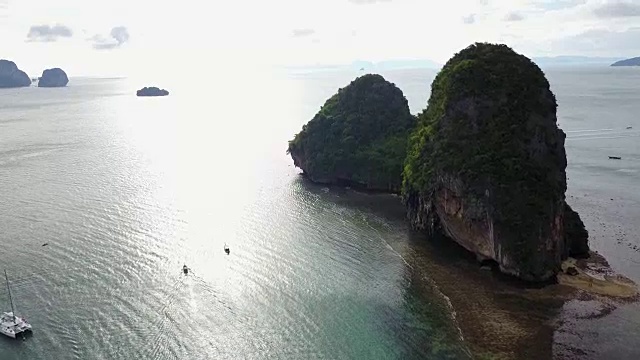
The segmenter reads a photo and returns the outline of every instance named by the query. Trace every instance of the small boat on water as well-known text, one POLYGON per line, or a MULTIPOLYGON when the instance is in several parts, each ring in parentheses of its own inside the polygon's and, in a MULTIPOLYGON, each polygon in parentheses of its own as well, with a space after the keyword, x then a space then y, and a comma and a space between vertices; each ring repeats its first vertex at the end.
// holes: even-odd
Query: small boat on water
POLYGON ((228 246, 225 244, 224 246, 224 250, 227 255, 231 254, 230 253, 230 250, 228 246))
POLYGON ((184 274, 188 274, 189 269, 186 265, 186 263, 183 267, 183 272, 184 274))
POLYGON ((13 312, 5 312, 0 319, 0 333, 15 339, 19 335, 28 332, 32 332, 32 326, 25 319, 18 316, 15 316, 13 312))
POLYGON ((33 331, 31 326, 24 317, 20 317, 15 315, 15 311, 12 298, 7 273, 5 269, 5 275, 10 304, 11 304, 11 312, 4 312, 0 320, 0 333, 12 338, 16 338, 18 335, 33 331))

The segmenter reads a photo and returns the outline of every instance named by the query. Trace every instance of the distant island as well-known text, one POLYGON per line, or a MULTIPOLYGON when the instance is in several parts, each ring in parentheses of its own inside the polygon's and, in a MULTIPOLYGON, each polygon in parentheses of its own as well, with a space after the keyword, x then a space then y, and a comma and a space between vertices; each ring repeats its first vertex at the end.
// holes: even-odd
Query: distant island
POLYGON ((43 71, 42 75, 39 79, 38 83, 38 87, 64 87, 68 84, 69 80, 66 73, 62 69, 58 68, 48 69, 43 71))
POLYGON ((550 67, 581 66, 606 66, 622 58, 618 57, 600 57, 576 56, 560 55, 562 56, 544 57, 532 57, 531 60, 540 67, 550 67))
POLYGON ((0 59, 0 88, 6 88, 29 87, 31 84, 31 79, 24 71, 20 70, 14 62, 8 60, 0 59))
POLYGON ((640 57, 633 57, 635 58, 631 58, 623 60, 618 61, 610 65, 613 67, 633 66, 640 66, 640 57))
POLYGON ((145 87, 137 91, 137 96, 166 96, 170 94, 167 90, 158 88, 159 87, 145 87))
POLYGON ((312 72, 321 71, 357 71, 378 72, 395 70, 418 69, 430 69, 435 70, 441 68, 442 64, 426 59, 417 59, 415 60, 388 60, 376 62, 368 61, 354 61, 348 64, 336 64, 314 65, 286 66, 285 69, 291 71, 308 71, 312 72))
MULTIPOLYGON (((292 71, 314 72, 329 71, 364 71, 368 73, 413 69, 421 69, 438 70, 444 67, 442 63, 428 59, 396 59, 376 62, 363 60, 354 61, 350 63, 340 64, 333 64, 297 66, 287 66, 286 69, 292 71)), ((614 62, 621 60, 621 57, 602 57, 570 55, 559 55, 557 56, 546 56, 532 57, 531 60, 540 67, 563 67, 586 66, 608 66, 614 62)))
POLYGON ((399 184, 411 227, 430 233, 442 233, 476 255, 478 259, 494 261, 501 271, 531 282, 549 281, 562 271, 561 262, 569 257, 589 256, 588 234, 579 216, 565 201, 567 160, 564 145, 565 134, 557 125, 557 103, 544 74, 534 62, 505 45, 477 43, 464 49, 449 60, 432 83, 431 97, 425 110, 415 118, 409 115, 406 101, 401 91, 378 75, 369 74, 358 78, 327 101, 318 113, 289 143, 288 152, 307 177, 314 182, 356 185, 362 188, 397 192, 399 184))
POLYGON ((399 60, 388 60, 376 62, 366 61, 354 61, 347 67, 354 69, 360 68, 367 71, 385 71, 390 70, 413 69, 419 68, 428 69, 438 69, 442 67, 442 64, 436 62, 428 59, 399 60))

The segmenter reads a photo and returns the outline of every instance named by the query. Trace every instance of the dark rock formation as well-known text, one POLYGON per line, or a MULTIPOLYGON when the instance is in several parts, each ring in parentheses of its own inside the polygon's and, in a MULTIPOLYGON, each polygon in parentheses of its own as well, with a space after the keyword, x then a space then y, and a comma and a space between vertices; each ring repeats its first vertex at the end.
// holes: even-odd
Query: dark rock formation
POLYGON ((166 96, 170 94, 167 90, 158 88, 159 87, 145 87, 137 91, 137 96, 166 96))
POLYGON ((38 87, 64 87, 68 84, 69 80, 66 73, 62 69, 58 68, 48 69, 43 71, 43 73, 38 82, 38 87))
POLYGON ((416 125, 415 118, 410 113, 407 101, 400 89, 379 75, 369 74, 356 79, 325 102, 321 109, 289 143, 288 151, 297 167, 301 168, 306 176, 314 182, 341 184, 372 190, 399 192, 401 188, 402 170, 408 136, 411 130, 416 125))
POLYGON ((575 276, 579 274, 578 270, 575 267, 571 266, 567 268, 566 273, 566 274, 571 276, 575 276))
POLYGON ((627 66, 640 66, 640 57, 635 57, 633 58, 617 61, 610 66, 616 67, 627 66))
POLYGON ((411 139, 404 172, 403 196, 412 226, 429 231, 440 230, 482 259, 493 259, 499 264, 501 271, 529 281, 546 281, 562 270, 560 264, 569 249, 582 253, 581 241, 565 243, 566 185, 566 156, 564 147, 565 133, 557 127, 556 100, 542 71, 529 59, 504 45, 477 43, 466 48, 449 60, 434 80, 427 109, 419 115, 419 123, 411 139))
POLYGON ((31 85, 31 80, 25 72, 20 70, 14 62, 6 60, 0 60, 0 88, 8 88, 23 87, 27 87, 31 85))
POLYGON ((588 232, 578 213, 573 210, 569 205, 565 203, 565 211, 563 220, 563 224, 565 240, 565 245, 566 249, 565 253, 565 257, 568 256, 576 258, 584 258, 589 257, 588 232))

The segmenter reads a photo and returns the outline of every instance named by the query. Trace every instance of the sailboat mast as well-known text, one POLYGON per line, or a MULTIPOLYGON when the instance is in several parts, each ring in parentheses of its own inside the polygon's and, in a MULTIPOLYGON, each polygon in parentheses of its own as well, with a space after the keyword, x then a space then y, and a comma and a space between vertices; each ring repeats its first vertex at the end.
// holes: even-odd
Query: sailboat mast
POLYGON ((12 299, 11 292, 9 285, 8 276, 6 270, 6 269, 4 270, 6 282, 10 301, 13 318, 14 324, 15 322, 15 312, 13 307, 13 303, 12 299))

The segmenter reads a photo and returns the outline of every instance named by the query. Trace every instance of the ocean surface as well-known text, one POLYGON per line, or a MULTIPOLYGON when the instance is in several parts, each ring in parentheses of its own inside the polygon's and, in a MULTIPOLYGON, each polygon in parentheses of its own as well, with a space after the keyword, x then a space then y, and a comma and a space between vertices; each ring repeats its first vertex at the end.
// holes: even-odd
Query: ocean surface
MULTIPOLYGON (((409 230, 398 197, 360 194, 349 190, 313 185, 303 179, 285 152, 288 140, 317 112, 326 99, 359 74, 354 72, 268 73, 247 70, 219 73, 204 79, 165 79, 154 84, 134 79, 72 78, 67 88, 51 89, 29 88, 0 90, 0 264, 8 273, 17 314, 25 316, 34 327, 33 335, 23 340, 0 339, 0 359, 338 359, 465 359, 471 356, 453 308, 445 290, 453 285, 436 281, 432 264, 441 263, 445 274, 449 260, 432 254, 427 239, 409 230), (167 88, 172 95, 159 98, 137 98, 134 90, 151 84, 167 88), (184 263, 192 270, 188 275, 181 274, 184 263), (227 243, 230 256, 222 251, 227 243)), ((591 236, 592 248, 605 256, 614 269, 635 280, 640 281, 640 69, 622 68, 546 69, 559 103, 559 124, 567 134, 569 201, 582 215, 591 236)), ((630 303, 599 319, 573 320, 570 331, 559 328, 548 350, 556 354, 567 344, 580 349, 584 358, 636 359, 640 357, 640 308, 630 303)), ((384 71, 382 75, 403 90, 414 114, 425 108, 435 70, 384 71)), ((0 310, 10 311, 6 288, 0 288, 0 310)), ((461 287, 474 279, 461 276, 454 285, 461 287)), ((570 314, 572 304, 566 303, 564 313, 570 314)))

